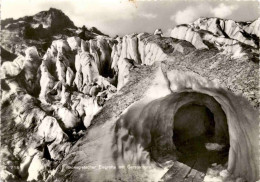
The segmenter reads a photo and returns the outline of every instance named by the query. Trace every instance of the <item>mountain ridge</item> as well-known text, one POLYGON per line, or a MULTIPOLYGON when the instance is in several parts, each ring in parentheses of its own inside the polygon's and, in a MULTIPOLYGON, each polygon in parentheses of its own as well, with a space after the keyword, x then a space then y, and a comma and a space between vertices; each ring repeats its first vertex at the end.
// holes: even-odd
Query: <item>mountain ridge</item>
POLYGON ((8 51, 12 53, 19 54, 23 54, 25 47, 36 46, 40 53, 40 54, 44 54, 51 42, 60 38, 64 38, 70 36, 80 36, 82 39, 87 40, 95 38, 97 36, 108 36, 96 28, 92 27, 88 29, 84 26, 82 28, 76 27, 69 17, 60 10, 55 8, 51 8, 48 10, 39 12, 34 15, 30 16, 25 16, 17 19, 9 18, 1 21, 2 33, 2 47, 8 51))

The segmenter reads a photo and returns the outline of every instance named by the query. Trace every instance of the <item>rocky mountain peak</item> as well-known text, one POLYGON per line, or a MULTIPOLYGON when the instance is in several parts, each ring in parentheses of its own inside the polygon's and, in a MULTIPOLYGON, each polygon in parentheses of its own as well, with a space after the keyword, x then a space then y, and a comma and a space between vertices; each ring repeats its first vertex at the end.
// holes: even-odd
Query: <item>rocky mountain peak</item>
POLYGON ((23 54, 26 48, 32 46, 36 46, 40 54, 45 54, 44 53, 53 40, 56 40, 61 38, 65 38, 73 36, 78 36, 84 40, 92 39, 99 35, 103 36, 107 36, 99 30, 93 26, 89 31, 86 27, 83 29, 76 27, 71 19, 61 10, 54 8, 50 8, 49 10, 43 11, 31 16, 25 16, 17 19, 9 18, 1 21, 2 33, 2 47, 6 50, 12 53, 19 54, 23 54))
POLYGON ((61 10, 53 8, 50 8, 50 9, 46 11, 42 11, 36 14, 35 15, 22 17, 17 19, 9 18, 1 21, 2 27, 2 29, 6 29, 13 30, 18 29, 24 27, 28 25, 32 26, 33 28, 37 27, 41 24, 42 24, 44 28, 58 29, 71 28, 76 28, 74 24, 66 14, 64 14, 61 10))
POLYGON ((53 8, 51 8, 47 11, 44 11, 40 12, 33 16, 33 20, 38 23, 42 23, 44 26, 42 27, 50 27, 53 29, 73 28, 75 28, 75 26, 74 24, 67 15, 64 14, 61 10, 53 8))

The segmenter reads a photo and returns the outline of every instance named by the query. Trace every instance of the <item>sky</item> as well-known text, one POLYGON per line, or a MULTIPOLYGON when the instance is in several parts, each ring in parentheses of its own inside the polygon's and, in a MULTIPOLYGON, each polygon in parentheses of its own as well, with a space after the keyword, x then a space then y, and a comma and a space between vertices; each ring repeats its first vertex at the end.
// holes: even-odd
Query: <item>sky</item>
POLYGON ((167 1, 123 0, 2 0, 1 7, 1 19, 10 18, 17 18, 28 15, 33 15, 41 11, 47 10, 51 7, 61 9, 74 22, 76 26, 96 27, 103 32, 111 36, 119 35, 123 35, 131 33, 148 32, 152 33, 156 28, 161 28, 165 35, 169 34, 170 30, 178 24, 186 23, 190 23, 201 17, 216 17, 236 20, 237 21, 249 21, 257 19, 259 16, 259 1, 185 1, 175 0, 167 1))

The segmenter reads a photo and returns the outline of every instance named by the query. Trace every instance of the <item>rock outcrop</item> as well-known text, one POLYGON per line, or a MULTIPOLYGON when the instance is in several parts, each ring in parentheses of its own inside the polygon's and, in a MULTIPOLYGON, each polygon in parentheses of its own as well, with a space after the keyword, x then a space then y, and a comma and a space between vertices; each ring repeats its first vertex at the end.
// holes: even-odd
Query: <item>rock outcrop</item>
POLYGON ((47 11, 43 11, 38 13, 33 16, 27 16, 17 19, 18 20, 10 19, 2 20, 2 25, 3 29, 20 28, 23 26, 25 26, 27 24, 31 24, 31 27, 36 28, 34 27, 38 27, 41 23, 43 26, 43 28, 49 28, 53 30, 51 31, 57 31, 58 29, 62 30, 65 28, 75 28, 75 27, 74 23, 70 20, 68 16, 67 16, 60 10, 53 8, 51 8, 47 11))
POLYGON ((75 27, 74 23, 70 20, 68 16, 67 16, 60 10, 53 8, 51 8, 47 11, 43 11, 36 14, 32 17, 32 23, 33 21, 32 27, 38 27, 40 22, 41 25, 42 23, 43 28, 51 29, 51 31, 56 32, 57 32, 64 29, 65 28, 75 28, 75 27))
POLYGON ((157 35, 162 36, 163 34, 162 30, 160 29, 156 29, 154 33, 154 35, 157 35))
POLYGON ((24 52, 28 47, 35 46, 40 54, 40 55, 44 55, 47 49, 51 44, 55 40, 60 39, 64 39, 68 37, 74 36, 78 36, 84 40, 89 40, 99 36, 107 36, 97 29, 92 27, 89 31, 85 26, 82 28, 76 27, 69 17, 60 10, 53 8, 48 9, 50 10, 40 12, 32 16, 26 16, 21 18, 15 19, 10 18, 5 20, 1 20, 2 33, 2 37, 1 46, 6 50, 17 55, 24 54, 24 52))

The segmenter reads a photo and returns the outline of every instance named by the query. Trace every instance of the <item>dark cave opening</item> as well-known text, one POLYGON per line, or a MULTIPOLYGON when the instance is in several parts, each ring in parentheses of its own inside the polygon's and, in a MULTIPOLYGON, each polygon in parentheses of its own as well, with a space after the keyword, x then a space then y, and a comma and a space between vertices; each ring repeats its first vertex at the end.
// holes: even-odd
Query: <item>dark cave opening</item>
POLYGON ((173 141, 179 154, 178 161, 183 163, 201 172, 205 173, 210 166, 214 163, 224 165, 228 160, 229 144, 220 150, 208 150, 205 145, 208 143, 214 143, 215 128, 215 124, 214 115, 209 108, 205 106, 197 104, 188 104, 181 107, 176 113, 174 117, 173 134, 173 141))

